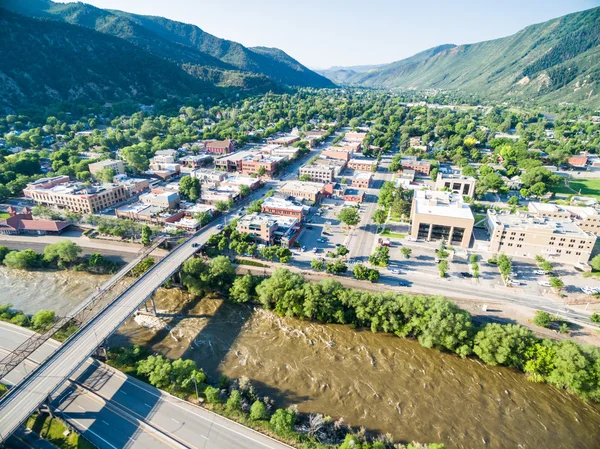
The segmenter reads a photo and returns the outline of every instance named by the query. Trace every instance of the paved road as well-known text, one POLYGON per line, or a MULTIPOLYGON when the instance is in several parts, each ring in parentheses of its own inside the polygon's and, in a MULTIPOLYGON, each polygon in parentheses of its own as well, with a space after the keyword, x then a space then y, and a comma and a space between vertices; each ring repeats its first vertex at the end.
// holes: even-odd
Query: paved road
MULTIPOLYGON (((87 359, 71 378, 70 382, 53 396, 52 407, 54 411, 85 436, 88 440, 100 449, 131 448, 183 448, 222 449, 245 448, 282 449, 290 447, 201 408, 180 400, 136 379, 130 377, 92 359, 87 359)), ((16 384, 42 360, 61 345, 52 339, 42 347, 24 364, 18 367, 3 380, 8 384, 16 384)), ((0 354, 13 349, 30 336, 33 332, 0 321, 0 354)))

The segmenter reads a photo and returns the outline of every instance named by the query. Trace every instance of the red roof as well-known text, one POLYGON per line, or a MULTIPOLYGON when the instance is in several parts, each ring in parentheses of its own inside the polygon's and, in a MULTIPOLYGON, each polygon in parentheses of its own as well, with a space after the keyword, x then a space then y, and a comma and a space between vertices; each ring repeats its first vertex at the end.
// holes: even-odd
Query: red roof
POLYGON ((42 220, 21 220, 19 229, 30 231, 59 232, 68 227, 70 223, 62 221, 42 220))
POLYGON ((207 147, 218 148, 227 148, 230 146, 231 142, 232 141, 228 140, 221 141, 216 140, 214 141, 207 142, 207 147))
POLYGON ((571 165, 576 166, 583 166, 587 165, 588 159, 586 156, 576 156, 574 157, 570 157, 567 162, 571 165))

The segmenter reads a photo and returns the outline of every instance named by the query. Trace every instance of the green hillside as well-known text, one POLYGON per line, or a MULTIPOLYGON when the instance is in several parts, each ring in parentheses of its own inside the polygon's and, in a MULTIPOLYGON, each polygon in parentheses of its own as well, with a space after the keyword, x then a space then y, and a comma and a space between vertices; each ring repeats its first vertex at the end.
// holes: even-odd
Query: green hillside
POLYGON ((249 49, 238 43, 218 38, 202 30, 196 26, 175 21, 160 17, 144 16, 118 11, 106 10, 82 3, 55 3, 49 0, 4 0, 4 7, 18 13, 30 16, 55 19, 89 28, 124 39, 159 57, 167 59, 178 64, 194 76, 225 86, 233 85, 247 88, 264 83, 264 91, 273 88, 273 83, 291 86, 332 87, 331 81, 310 70, 280 50, 268 51, 249 49))
POLYGON ((175 64, 150 54, 124 40, 81 27, 50 20, 29 18, 0 9, 0 58, 3 62, 0 66, 0 106, 13 107, 24 105, 33 106, 65 101, 92 101, 100 103, 108 101, 120 101, 128 98, 142 101, 148 98, 157 99, 173 96, 202 95, 215 95, 220 90, 212 84, 191 76, 175 64))
POLYGON ((600 80, 600 7, 572 14, 528 27, 509 37, 467 45, 446 45, 427 50, 411 57, 368 72, 355 74, 346 81, 350 84, 357 84, 365 86, 410 89, 427 89, 431 88, 464 90, 500 100, 508 98, 540 102, 583 102, 591 106, 600 105, 598 93, 600 80))

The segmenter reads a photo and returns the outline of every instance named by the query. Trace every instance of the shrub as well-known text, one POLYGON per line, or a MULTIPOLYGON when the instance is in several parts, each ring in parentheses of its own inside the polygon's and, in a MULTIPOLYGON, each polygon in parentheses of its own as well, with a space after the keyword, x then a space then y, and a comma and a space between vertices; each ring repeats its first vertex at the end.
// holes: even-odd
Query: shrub
POLYGON ((267 412, 265 404, 261 401, 260 400, 256 400, 252 405, 250 409, 250 418, 253 420, 259 420, 266 419, 267 417, 267 412))

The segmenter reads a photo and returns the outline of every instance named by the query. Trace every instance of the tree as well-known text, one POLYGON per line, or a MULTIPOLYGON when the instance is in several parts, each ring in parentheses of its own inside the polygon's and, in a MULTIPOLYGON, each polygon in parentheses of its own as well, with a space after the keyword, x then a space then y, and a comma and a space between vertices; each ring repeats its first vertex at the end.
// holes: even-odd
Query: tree
POLYGON ((31 323, 34 330, 42 330, 47 328, 50 324, 54 323, 55 319, 55 312, 51 310, 39 310, 31 319, 31 323))
POLYGON ((141 232, 141 243, 146 246, 150 245, 151 240, 152 232, 151 228, 147 225, 144 225, 141 232))
POLYGON ((309 174, 304 174, 299 177, 299 181, 306 182, 310 182, 312 179, 309 174))
POLYGON ((289 436, 294 429, 296 418, 296 414, 293 410, 289 409, 277 409, 270 419, 270 424, 274 432, 281 436, 289 436))
POLYGON ((250 419, 255 420, 262 420, 267 418, 267 412, 265 404, 261 401, 260 400, 256 400, 252 405, 250 409, 250 419))
POLYGON ((209 277, 204 279, 212 286, 216 286, 220 288, 226 287, 232 284, 235 278, 235 270, 229 258, 225 256, 217 256, 210 261, 209 265, 208 276, 209 277))
POLYGON ((516 196, 511 196, 508 201, 508 204, 514 206, 518 205, 518 197, 516 196))
POLYGON ((229 291, 230 297, 233 301, 241 303, 245 303, 253 300, 256 294, 255 290, 257 283, 257 281, 252 274, 248 273, 246 275, 239 277, 235 279, 232 286, 229 291))
POLYGON ((214 204, 216 209, 220 212, 224 212, 228 210, 229 209, 229 205, 228 202, 224 201, 218 201, 214 204))
POLYGON ((179 191, 181 195, 191 200, 192 201, 196 201, 200 196, 201 189, 201 185, 199 179, 191 176, 183 176, 180 181, 179 186, 179 191))
POLYGON ((281 247, 277 249, 277 256, 278 258, 281 263, 287 263, 291 258, 293 254, 289 248, 283 247, 281 247))
POLYGON ((247 211, 249 214, 252 213, 260 213, 263 202, 263 200, 255 200, 248 206, 247 211))
POLYGON ((9 248, 5 246, 0 246, 0 264, 2 264, 6 255, 10 252, 9 248))
POLYGON ((240 391, 236 389, 235 389, 231 391, 230 396, 226 402, 226 406, 227 410, 231 412, 240 410, 241 409, 242 401, 242 397, 240 391))
POLYGON ((600 254, 599 254, 595 256, 589 262, 594 271, 600 271, 600 254))
POLYGON ((337 260, 333 262, 331 262, 326 264, 326 272, 332 274, 341 274, 347 272, 348 268, 346 264, 341 260, 337 260))
POLYGON ((380 272, 378 270, 369 268, 361 264, 356 264, 353 270, 354 278, 361 280, 368 280, 372 282, 378 281, 380 276, 380 272))
POLYGON ((402 247, 401 250, 402 255, 407 259, 409 259, 412 252, 412 249, 407 247, 402 247))
POLYGON ((113 168, 107 167, 102 169, 95 174, 95 178, 99 181, 105 183, 112 183, 114 178, 116 174, 116 172, 113 168))
POLYGON ((265 260, 272 261, 277 257, 278 247, 274 246, 267 246, 269 247, 264 247, 260 249, 260 253, 261 255, 265 260))
POLYGON ((600 314, 598 313, 594 313, 590 316, 590 320, 595 323, 600 323, 600 314))
POLYGON ((241 185, 239 189, 240 196, 243 198, 247 197, 251 192, 251 188, 246 185, 241 185))
POLYGON ((378 209, 373 213, 372 217, 374 222, 381 225, 382 224, 386 221, 387 215, 386 211, 382 209, 378 209))
POLYGON ((212 220, 212 216, 210 212, 206 211, 198 213, 194 214, 194 219, 198 222, 199 222, 201 226, 205 226, 206 225, 212 220))
POLYGON ((526 361, 523 369, 528 375, 528 380, 535 382, 543 382, 547 376, 551 373, 554 368, 554 363, 553 361, 556 354, 553 348, 553 342, 546 340, 541 342, 536 343, 529 347, 525 353, 526 361))
POLYGON ((141 276, 143 274, 147 271, 153 266, 155 262, 152 256, 147 256, 138 263, 131 271, 132 276, 137 277, 141 276))
POLYGON ((58 259, 59 263, 72 263, 77 260, 82 250, 79 246, 70 240, 64 240, 59 242, 49 245, 44 248, 44 259, 49 262, 53 262, 58 259))
POLYGON ((39 265, 39 258, 37 253, 32 250, 28 249, 29 250, 17 251, 12 251, 7 254, 4 258, 3 262, 6 267, 13 269, 26 269, 34 267, 39 265))
POLYGON ((208 402, 213 404, 218 403, 221 401, 220 396, 220 390, 217 388, 211 386, 207 386, 204 392, 206 398, 208 402))
POLYGON ((359 214, 357 209, 353 207, 345 207, 340 211, 338 215, 338 219, 347 226, 356 226, 359 222, 359 214))
POLYGON ((181 277, 182 283, 192 295, 199 296, 204 292, 207 286, 204 280, 208 272, 208 266, 202 259, 194 257, 189 259, 184 262, 181 273, 181 277))
POLYGON ((440 277, 445 278, 446 274, 448 270, 448 262, 445 260, 441 260, 437 265, 438 270, 440 275, 440 277))
POLYGON ((551 324, 553 321, 553 317, 548 313, 544 311, 536 311, 536 313, 533 320, 534 324, 535 324, 540 327, 549 328, 551 324))
POLYGON ((171 385, 171 375, 172 367, 171 362, 161 355, 151 356, 137 363, 137 374, 140 375, 146 376, 151 384, 158 388, 164 389, 171 385))
POLYGON ((389 248, 386 246, 377 246, 373 254, 369 257, 369 261, 372 265, 386 267, 388 264, 390 259, 389 252, 389 248))
POLYGON ((556 277, 552 277, 549 281, 551 285, 551 287, 555 289, 556 291, 560 291, 565 285, 563 281, 560 278, 556 277))
POLYGON ((502 325, 495 323, 487 325, 475 335, 473 350, 485 363, 492 365, 503 365, 521 369, 525 363, 527 350, 534 344, 536 340, 534 334, 528 329, 522 326, 510 324, 506 325, 502 325))
POLYGON ((261 177, 265 175, 266 173, 266 169, 265 167, 261 165, 258 169, 257 171, 257 175, 261 177))
POLYGON ((311 262, 311 268, 317 271, 322 271, 324 267, 324 263, 322 260, 318 259, 313 259, 311 262))
POLYGON ((505 279, 512 271, 512 259, 510 258, 504 254, 500 254, 497 259, 497 265, 501 274, 505 279))

